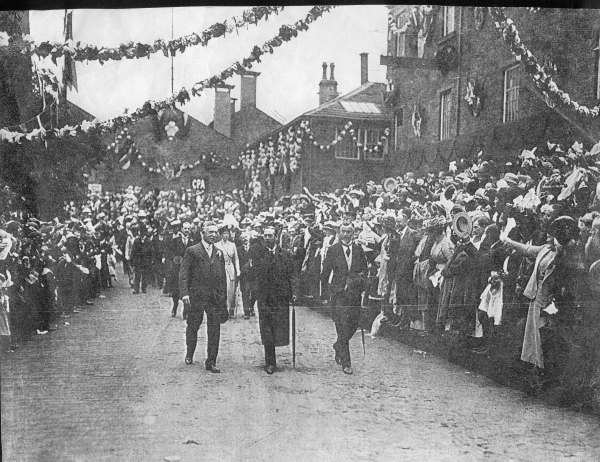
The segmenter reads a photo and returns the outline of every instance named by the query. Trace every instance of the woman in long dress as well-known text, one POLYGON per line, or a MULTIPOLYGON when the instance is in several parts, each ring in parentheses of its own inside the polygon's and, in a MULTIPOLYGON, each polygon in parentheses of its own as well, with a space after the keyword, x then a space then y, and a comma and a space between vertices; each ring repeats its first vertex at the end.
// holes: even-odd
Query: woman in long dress
POLYGON ((560 304, 559 300, 571 291, 569 287, 573 281, 566 270, 566 259, 565 248, 573 239, 577 224, 572 218, 564 216, 554 220, 550 227, 546 244, 539 246, 523 244, 507 238, 501 237, 506 246, 524 255, 535 258, 534 270, 524 291, 524 295, 530 299, 521 354, 521 360, 532 364, 540 369, 544 369, 546 361, 542 348, 542 337, 540 329, 559 320, 566 320, 573 317, 574 304, 560 304), (559 306, 558 313, 555 306, 559 306))
POLYGON ((223 252, 227 277, 227 305, 230 318, 235 317, 236 297, 236 289, 237 283, 240 273, 239 261, 236 246, 231 240, 231 233, 228 226, 224 225, 219 229, 221 236, 221 240, 214 245, 223 252))

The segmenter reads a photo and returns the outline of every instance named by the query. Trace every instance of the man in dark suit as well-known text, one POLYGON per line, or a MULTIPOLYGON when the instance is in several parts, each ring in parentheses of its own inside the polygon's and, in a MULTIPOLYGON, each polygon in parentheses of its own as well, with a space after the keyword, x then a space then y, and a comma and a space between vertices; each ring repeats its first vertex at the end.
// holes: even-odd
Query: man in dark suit
POLYGON ((132 251, 132 260, 135 271, 134 286, 133 294, 139 294, 141 288, 142 293, 146 293, 146 289, 150 278, 152 267, 153 256, 152 233, 151 229, 144 227, 140 227, 139 237, 134 241, 132 251))
POLYGON ((337 334, 337 339, 333 346, 335 353, 336 362, 341 365, 344 373, 352 374, 349 346, 349 342, 359 326, 361 307, 361 295, 364 288, 364 282, 367 270, 367 261, 362 247, 353 242, 354 228, 351 224, 343 224, 340 228, 340 240, 329 248, 323 266, 323 270, 321 274, 321 283, 327 286, 331 273, 333 274, 329 290, 331 297, 332 312, 337 334))
POLYGON ((187 349, 185 363, 189 365, 193 363, 193 356, 197 342, 197 333, 206 312, 207 320, 207 358, 205 362, 206 370, 215 373, 221 372, 216 366, 220 336, 220 326, 222 309, 227 311, 226 290, 227 285, 224 256, 221 251, 214 247, 214 243, 218 240, 219 236, 217 225, 213 222, 205 222, 202 235, 202 240, 199 244, 186 248, 179 275, 179 291, 184 304, 187 315, 186 340, 187 349))
MULTIPOLYGON (((171 265, 169 271, 169 276, 168 280, 169 290, 173 303, 171 314, 172 317, 176 317, 180 296, 178 284, 178 278, 181 265, 186 248, 195 244, 191 237, 191 227, 190 223, 186 222, 181 226, 181 232, 180 232, 173 236, 169 243, 169 250, 167 254, 171 261, 171 265)), ((187 314, 184 308, 183 316, 185 320, 187 314)), ((175 221, 175 226, 179 226, 178 220, 175 221)))
POLYGON ((275 228, 268 226, 263 231, 263 243, 259 240, 250 247, 248 254, 251 264, 251 277, 255 283, 261 339, 264 347, 265 355, 265 370, 270 376, 276 369, 276 347, 289 345, 289 302, 296 299, 295 290, 295 277, 291 252, 283 249, 277 245, 275 228))

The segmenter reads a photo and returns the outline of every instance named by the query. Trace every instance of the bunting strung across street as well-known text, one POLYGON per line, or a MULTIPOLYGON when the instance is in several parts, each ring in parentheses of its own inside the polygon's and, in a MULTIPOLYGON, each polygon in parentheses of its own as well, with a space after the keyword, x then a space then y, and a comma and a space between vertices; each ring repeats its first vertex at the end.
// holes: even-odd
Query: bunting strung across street
MULTIPOLYGON (((534 83, 546 98, 550 101, 549 105, 555 104, 563 108, 569 109, 587 117, 594 118, 598 116, 600 112, 600 107, 596 106, 592 108, 580 104, 570 98, 569 94, 559 89, 557 85, 529 49, 522 43, 517 29, 512 20, 505 15, 502 8, 496 7, 489 7, 488 10, 492 18, 495 22, 496 29, 501 32, 504 40, 509 46, 516 59, 522 61, 525 69, 533 79, 534 83)), ((595 50, 600 49, 598 46, 595 50)))
MULTIPOLYGON (((252 66, 255 62, 260 63, 261 56, 267 53, 273 54, 275 48, 297 36, 299 32, 308 30, 310 24, 337 6, 331 5, 313 7, 304 19, 299 20, 292 25, 283 25, 276 36, 268 41, 261 47, 255 46, 250 55, 241 62, 237 61, 222 72, 195 84, 189 92, 185 87, 167 98, 160 101, 147 101, 142 107, 130 113, 126 111, 123 115, 101 122, 86 122, 69 128, 71 132, 79 133, 79 130, 86 133, 93 129, 102 132, 106 130, 113 130, 124 126, 133 124, 138 120, 148 115, 150 111, 156 111, 174 107, 176 102, 183 105, 190 100, 190 96, 199 96, 204 89, 220 87, 224 84, 226 79, 231 78, 233 74, 244 75, 252 66)), ((26 133, 9 130, 3 127, 0 131, 0 141, 7 141, 13 143, 19 143, 26 138, 26 133)), ((55 132, 46 132, 43 139, 47 136, 55 136, 55 132)))
MULTIPOLYGON (((211 39, 224 36, 238 29, 251 24, 257 25, 260 20, 267 20, 271 14, 277 14, 285 8, 282 6, 257 6, 244 11, 241 17, 234 16, 230 20, 215 23, 200 34, 194 33, 172 40, 157 39, 151 44, 135 43, 131 41, 112 48, 99 47, 79 42, 75 43, 71 38, 63 43, 46 41, 38 43, 29 35, 23 36, 23 46, 20 53, 31 56, 36 55, 42 58, 49 56, 55 65, 60 57, 67 56, 76 61, 99 61, 101 65, 110 60, 149 58, 151 54, 161 51, 165 57, 175 56, 177 52, 183 53, 189 47, 200 45, 205 47, 211 39)), ((0 40, 0 46, 4 44, 9 45, 9 40, 0 40)))
POLYGON ((328 151, 350 135, 360 151, 371 153, 378 152, 384 149, 384 143, 391 133, 390 128, 386 128, 378 141, 371 147, 359 142, 357 131, 352 127, 353 123, 349 121, 338 131, 337 137, 328 144, 320 144, 314 137, 309 126, 309 121, 303 121, 296 127, 290 126, 287 131, 280 131, 275 142, 272 137, 254 147, 247 145, 246 150, 241 152, 239 156, 239 164, 248 178, 253 178, 261 171, 266 171, 271 177, 280 174, 296 173, 300 169, 301 151, 305 137, 314 146, 322 151, 328 151))

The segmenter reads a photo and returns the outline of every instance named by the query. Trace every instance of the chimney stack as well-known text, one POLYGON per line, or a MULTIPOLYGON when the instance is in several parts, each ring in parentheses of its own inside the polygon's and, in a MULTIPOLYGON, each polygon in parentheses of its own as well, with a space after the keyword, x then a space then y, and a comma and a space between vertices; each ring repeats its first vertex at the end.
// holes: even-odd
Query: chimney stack
POLYGON ((336 98, 338 96, 337 87, 337 83, 334 78, 334 72, 335 64, 333 63, 330 64, 330 79, 327 79, 327 63, 322 63, 323 70, 323 74, 322 79, 319 84, 319 105, 321 105, 336 98))
POLYGON ((233 117, 235 113, 235 103, 237 99, 235 98, 231 98, 231 116, 233 117))
POLYGON ((240 111, 248 108, 256 108, 256 98, 257 82, 257 78, 260 74, 260 72, 251 71, 247 71, 241 75, 241 83, 240 106, 240 111))
POLYGON ((212 128, 216 131, 229 138, 231 137, 231 126, 232 106, 230 94, 230 90, 235 87, 231 85, 223 85, 214 89, 215 93, 214 123, 212 128))
POLYGON ((361 61, 361 85, 363 85, 369 81, 368 68, 368 53, 360 53, 361 61))

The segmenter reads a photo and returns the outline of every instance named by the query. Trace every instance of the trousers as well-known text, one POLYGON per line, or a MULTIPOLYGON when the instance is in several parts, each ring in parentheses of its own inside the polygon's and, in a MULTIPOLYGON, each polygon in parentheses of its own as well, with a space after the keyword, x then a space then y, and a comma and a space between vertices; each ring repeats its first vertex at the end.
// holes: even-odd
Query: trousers
POLYGON ((193 357, 196 348, 198 337, 198 331, 203 320, 204 314, 206 311, 207 323, 207 354, 206 365, 216 365, 220 339, 220 322, 217 314, 210 310, 193 309, 188 306, 186 309, 186 319, 187 323, 186 330, 186 344, 187 352, 186 356, 193 357))
POLYGON ((360 295, 339 292, 332 296, 332 315, 336 330, 337 335, 337 339, 333 347, 341 359, 342 367, 351 367, 351 361, 349 347, 349 342, 358 328, 361 314, 360 295))

